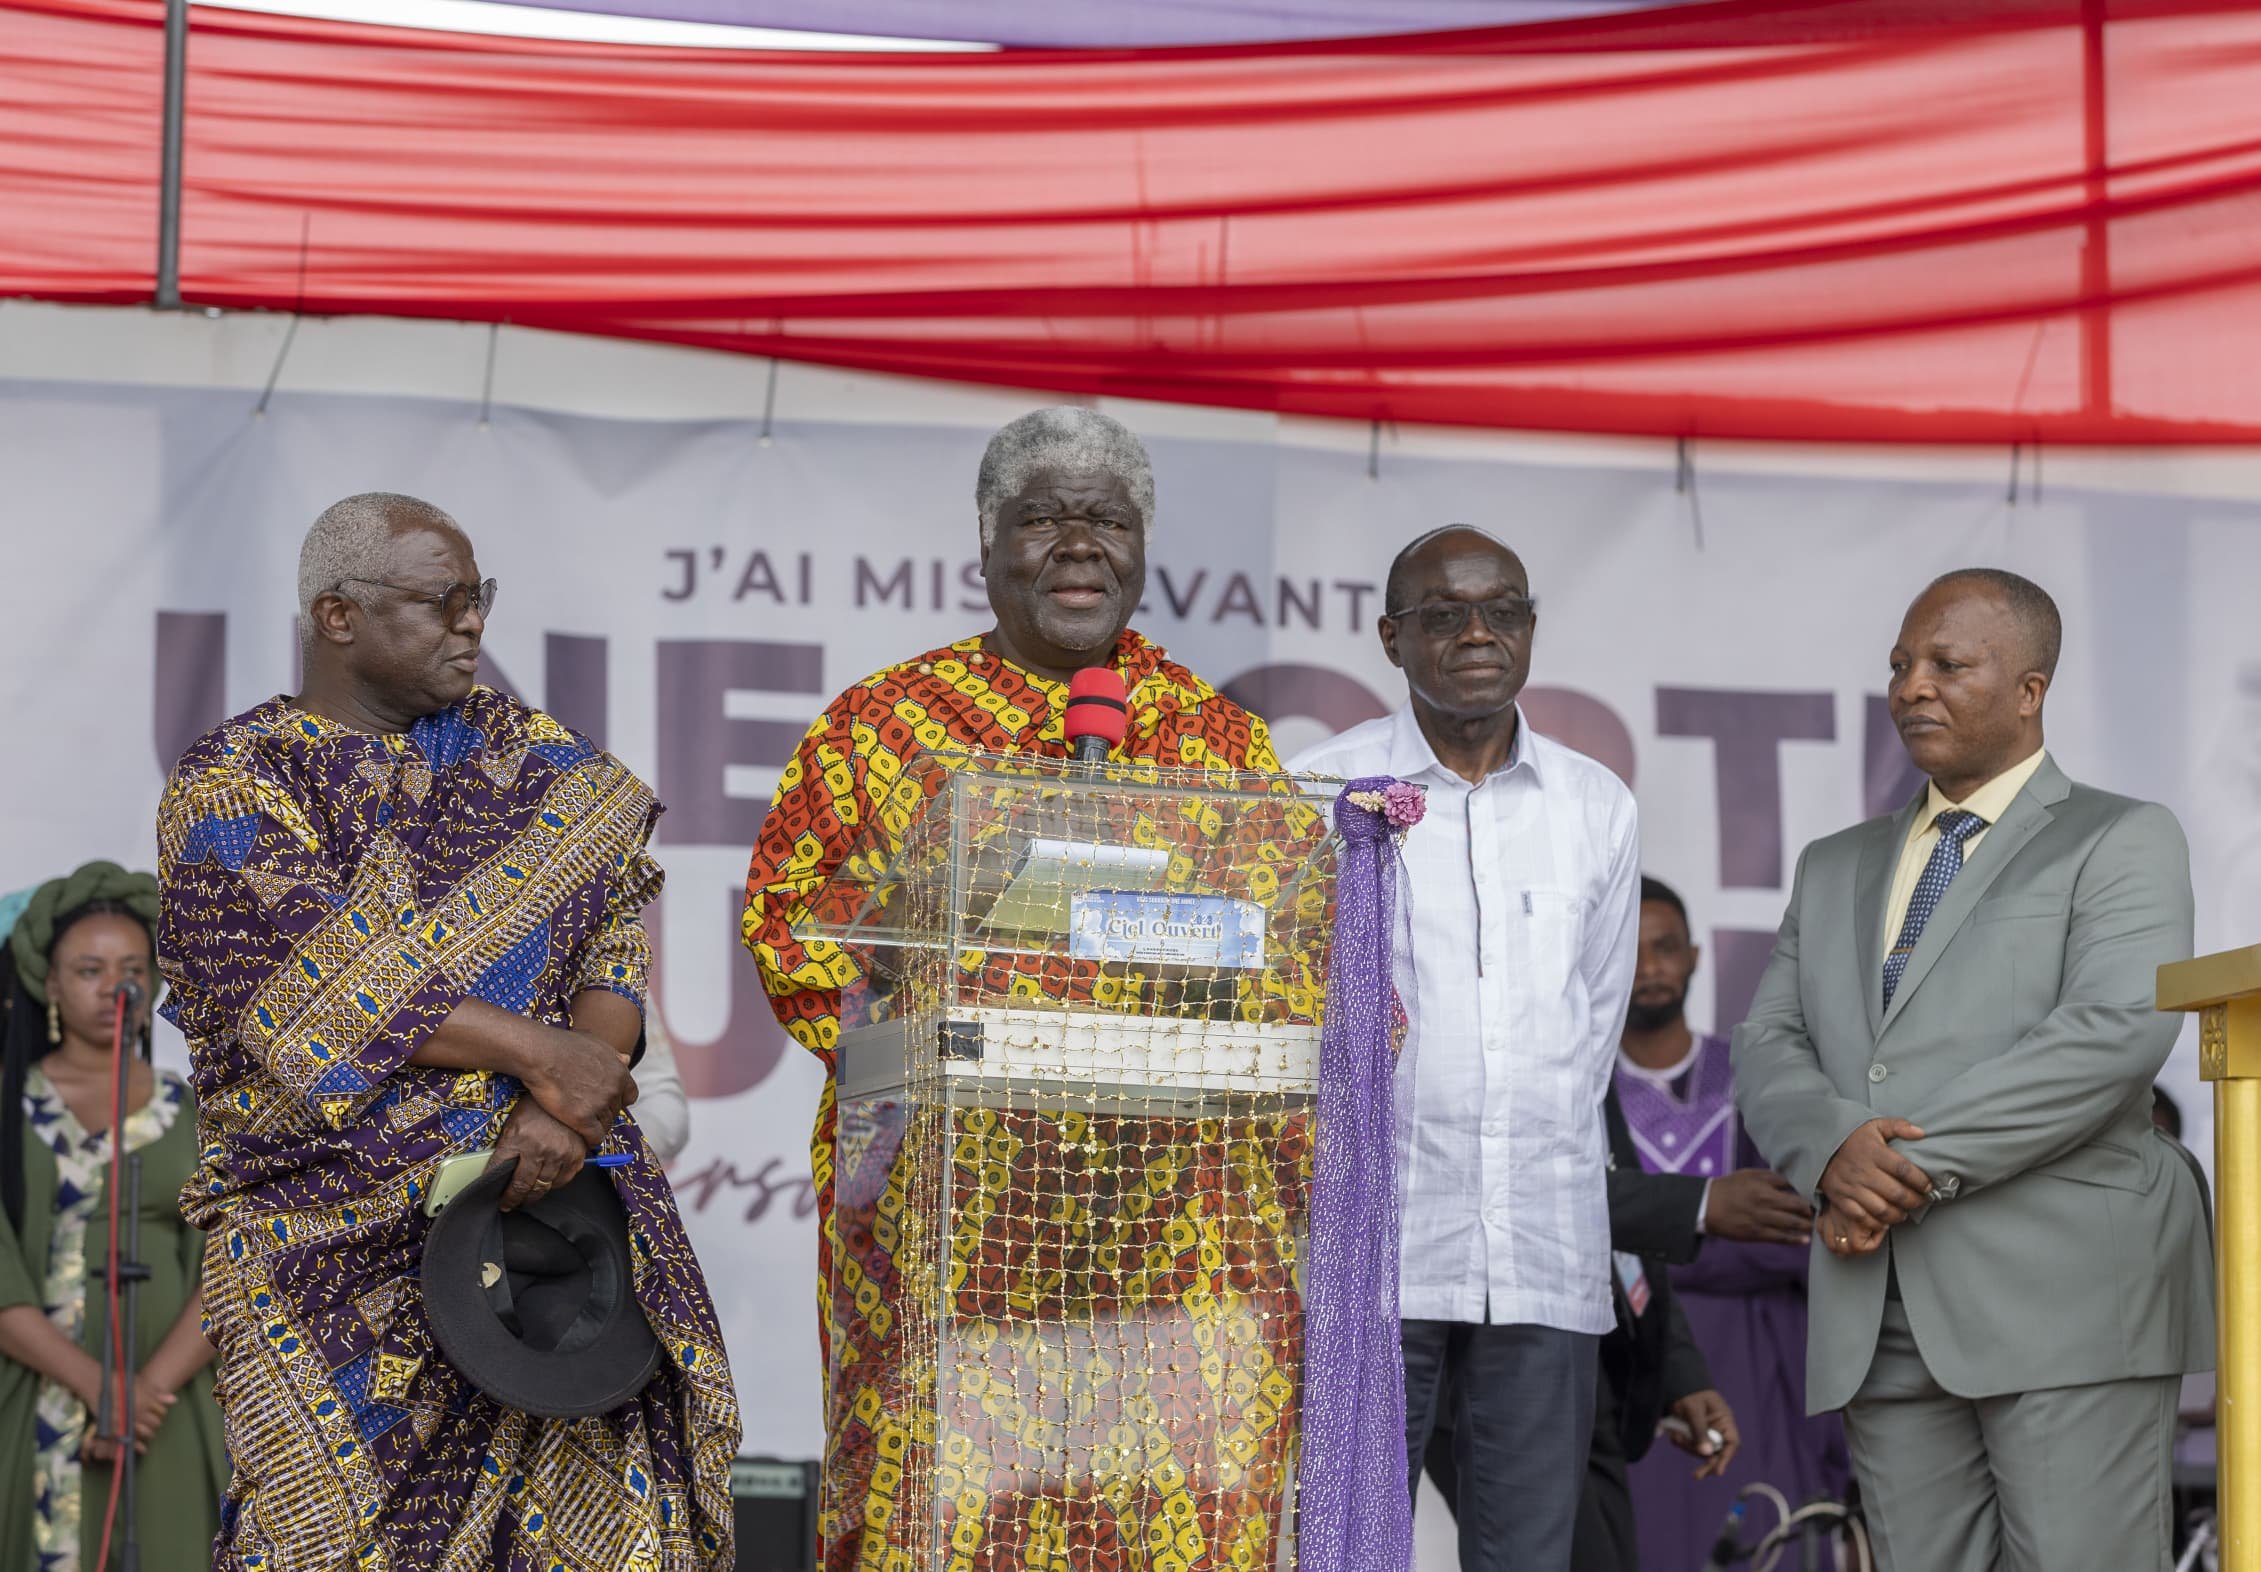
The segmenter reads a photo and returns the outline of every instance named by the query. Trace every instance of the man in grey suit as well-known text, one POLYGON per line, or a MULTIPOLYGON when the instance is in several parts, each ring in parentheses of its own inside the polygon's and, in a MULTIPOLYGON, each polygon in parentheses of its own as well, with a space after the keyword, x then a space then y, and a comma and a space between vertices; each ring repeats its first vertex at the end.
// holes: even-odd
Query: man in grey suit
POLYGON ((2149 1572, 2169 1565, 2171 1452, 2179 1375, 2212 1365, 2211 1257, 2201 1193, 2190 1169, 2151 1128, 2149 1092, 2179 1025, 2153 1010, 2155 967, 2190 954, 2193 906, 2184 836, 2168 810, 2071 783, 2043 750, 2042 711, 2062 636, 2056 605, 2031 581, 1995 570, 1964 570, 1936 580, 1909 609, 1891 656, 1890 711, 1910 756, 1931 783, 1906 809, 1815 842, 1802 855, 1776 948, 1732 1052, 1740 1112, 1760 1151, 1820 1209, 1810 1286, 1809 1409, 1844 1409, 1853 1459, 1885 1572, 2149 1572))

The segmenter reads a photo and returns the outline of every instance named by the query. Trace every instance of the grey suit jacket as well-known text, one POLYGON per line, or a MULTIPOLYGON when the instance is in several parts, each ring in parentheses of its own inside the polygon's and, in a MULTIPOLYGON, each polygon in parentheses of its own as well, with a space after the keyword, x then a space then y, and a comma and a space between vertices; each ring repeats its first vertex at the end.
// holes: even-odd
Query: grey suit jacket
POLYGON ((1810 1198, 1835 1150, 1859 1125, 1879 1115, 1908 1118, 1927 1133, 1903 1149, 1932 1178, 1937 1199, 1873 1254, 1844 1261, 1814 1242, 1810 1285, 1808 1408, 1834 1410, 1853 1398, 1872 1361, 1892 1264, 1920 1353, 1948 1392, 1977 1397, 2211 1368, 2213 1337, 2212 1259, 2200 1185, 2149 1121, 2150 1088, 2176 1037, 2180 1019, 2154 1011, 2155 967, 2191 954, 2193 904, 2184 836, 2169 810, 2076 785, 2046 760, 1950 883, 1910 959, 1889 1011, 1882 1006, 1883 910, 1894 868, 1923 796, 1899 812, 1815 842, 1801 855, 1788 909, 1748 1019, 1732 1035, 1737 1102, 1746 1128, 1768 1160, 1810 1198))

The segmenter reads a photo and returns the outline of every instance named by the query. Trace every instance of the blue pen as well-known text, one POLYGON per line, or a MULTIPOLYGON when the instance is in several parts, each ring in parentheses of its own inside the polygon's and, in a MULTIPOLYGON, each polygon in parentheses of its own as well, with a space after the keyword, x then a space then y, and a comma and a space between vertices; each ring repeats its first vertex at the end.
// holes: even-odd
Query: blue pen
POLYGON ((606 1153, 593 1156, 587 1160, 588 1166, 599 1168, 615 1168, 627 1166, 633 1159, 632 1154, 622 1153, 606 1153))

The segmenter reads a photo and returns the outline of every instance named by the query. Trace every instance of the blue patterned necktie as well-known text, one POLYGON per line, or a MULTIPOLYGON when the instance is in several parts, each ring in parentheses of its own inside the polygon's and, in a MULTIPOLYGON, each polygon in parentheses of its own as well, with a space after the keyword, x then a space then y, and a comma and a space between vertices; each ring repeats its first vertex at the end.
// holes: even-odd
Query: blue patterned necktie
POLYGON ((1883 964, 1883 1007, 1888 1010, 1907 963, 1940 899, 1964 863, 1964 841, 1987 826, 1987 821, 1973 813, 1955 808, 1941 812, 1934 821, 1940 835, 1912 894, 1900 931, 1883 964))

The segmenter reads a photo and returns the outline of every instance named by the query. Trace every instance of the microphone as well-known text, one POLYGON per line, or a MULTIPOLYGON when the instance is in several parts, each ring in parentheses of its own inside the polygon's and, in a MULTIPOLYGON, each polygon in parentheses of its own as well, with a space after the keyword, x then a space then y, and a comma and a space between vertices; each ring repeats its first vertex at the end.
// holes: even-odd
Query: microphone
POLYGON ((137 1044, 140 1057, 147 1061, 151 1052, 150 1035, 139 1013, 145 1001, 145 988, 139 981, 128 979, 120 982, 113 991, 113 1008, 117 1010, 120 1027, 116 1049, 122 1078, 125 1053, 129 1042, 137 1044))
POLYGON ((1078 670, 1071 677, 1063 727, 1078 762, 1088 764, 1104 762, 1114 747, 1123 741, 1127 732, 1127 692, 1121 675, 1109 666, 1098 666, 1078 670))

